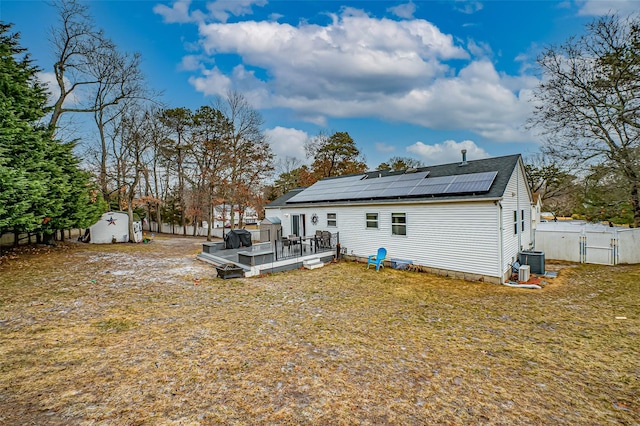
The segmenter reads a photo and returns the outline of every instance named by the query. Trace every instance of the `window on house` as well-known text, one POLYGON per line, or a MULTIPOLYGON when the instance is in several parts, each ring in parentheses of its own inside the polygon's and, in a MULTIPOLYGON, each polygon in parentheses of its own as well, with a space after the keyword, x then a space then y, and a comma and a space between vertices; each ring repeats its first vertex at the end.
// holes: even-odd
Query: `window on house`
POLYGON ((366 228, 369 229, 377 229, 378 227, 378 213, 366 213, 366 228))
POLYGON ((518 232, 518 214, 517 210, 514 210, 513 213, 514 232, 514 234, 517 234, 518 232))
POLYGON ((327 226, 332 227, 336 227, 337 225, 337 214, 335 213, 327 213, 327 226))
POLYGON ((392 218, 392 235, 406 235, 406 213, 392 213, 391 220, 392 218))
POLYGON ((525 232, 525 210, 521 210, 521 231, 525 232))

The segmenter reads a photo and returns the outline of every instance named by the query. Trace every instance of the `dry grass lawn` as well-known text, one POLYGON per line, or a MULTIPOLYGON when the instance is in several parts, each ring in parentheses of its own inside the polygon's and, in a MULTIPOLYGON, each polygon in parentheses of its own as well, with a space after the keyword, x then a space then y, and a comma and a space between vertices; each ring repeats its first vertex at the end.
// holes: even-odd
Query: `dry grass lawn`
POLYGON ((213 267, 195 260, 201 240, 159 237, 151 245, 90 245, 68 243, 53 249, 30 249, 4 258, 0 266, 0 424, 75 425, 193 424, 260 425, 305 424, 321 425, 528 424, 640 424, 640 365, 639 346, 640 266, 603 267, 590 265, 567 266, 541 290, 525 290, 389 269, 370 271, 362 264, 345 262, 310 271, 293 271, 260 278, 228 280, 216 279, 213 267))

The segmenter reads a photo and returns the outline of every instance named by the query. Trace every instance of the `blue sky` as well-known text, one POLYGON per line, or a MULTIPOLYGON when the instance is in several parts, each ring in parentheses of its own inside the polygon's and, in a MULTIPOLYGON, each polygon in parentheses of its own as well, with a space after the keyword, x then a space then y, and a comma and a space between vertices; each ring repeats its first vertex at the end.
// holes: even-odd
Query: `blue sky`
MULTIPOLYGON (((125 51, 142 53, 143 70, 152 88, 165 92, 162 100, 169 106, 196 109, 232 89, 241 91, 263 116, 265 132, 277 157, 294 156, 305 162, 303 144, 321 130, 349 132, 373 169, 391 156, 410 156, 432 165, 459 160, 461 148, 467 149, 469 159, 518 153, 528 155, 537 152, 539 141, 534 130, 523 129, 532 109, 531 94, 539 81, 534 60, 544 46, 563 43, 569 36, 582 34, 585 24, 608 11, 619 11, 623 14, 640 11, 638 0, 596 1, 462 1, 279 1, 255 0, 217 1, 118 1, 96 0, 88 2, 97 25, 125 51)), ((42 73, 43 81, 51 78, 52 60, 47 39, 49 28, 57 22, 55 12, 44 0, 0 1, 0 19, 14 24, 14 30, 21 33, 21 44, 28 49, 42 73)))

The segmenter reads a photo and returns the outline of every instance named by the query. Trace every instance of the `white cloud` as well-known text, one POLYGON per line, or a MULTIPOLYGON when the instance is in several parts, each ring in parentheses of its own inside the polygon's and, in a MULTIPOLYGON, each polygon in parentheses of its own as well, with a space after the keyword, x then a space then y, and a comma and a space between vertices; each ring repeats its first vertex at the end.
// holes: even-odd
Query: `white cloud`
POLYGON ((461 48, 454 45, 452 37, 441 33, 435 26, 425 20, 397 21, 386 19, 375 19, 345 10, 341 16, 334 16, 333 22, 326 26, 301 24, 297 27, 282 23, 247 21, 230 24, 214 23, 200 26, 200 33, 203 38, 203 47, 208 54, 233 53, 240 55, 245 64, 269 70, 275 91, 289 97, 302 97, 312 99, 322 96, 326 97, 352 99, 355 92, 360 97, 367 97, 377 93, 393 94, 406 91, 423 81, 445 73, 449 67, 440 64, 439 59, 467 58, 468 54, 461 48))
POLYGON ((187 55, 182 58, 181 66, 180 64, 180 69, 188 71, 192 71, 200 69, 201 64, 200 59, 197 55, 187 55))
POLYGON ((612 13, 619 13, 623 15, 637 13, 640 8, 637 0, 610 0, 606 1, 600 0, 579 0, 575 3, 579 6, 578 14, 584 16, 600 16, 612 13))
POLYGON ((489 157, 489 154, 470 140, 465 140, 460 142, 456 142, 452 140, 448 140, 440 143, 429 145, 419 141, 412 145, 406 148, 407 151, 417 156, 423 161, 425 165, 444 164, 458 162, 462 160, 461 149, 467 149, 467 161, 485 158, 489 157))
POLYGON ((162 4, 158 4, 153 7, 154 13, 161 15, 165 23, 184 23, 193 22, 193 19, 188 11, 192 0, 176 0, 171 7, 162 4))
POLYGON ((226 22, 231 15, 236 16, 241 16, 251 14, 253 5, 262 6, 266 4, 267 0, 235 0, 231 1, 225 0, 220 0, 206 4, 211 17, 221 22, 226 22))
POLYGON ((230 16, 241 16, 251 14, 253 5, 262 6, 266 4, 267 0, 235 0, 231 1, 225 0, 220 0, 206 3, 207 13, 200 10, 196 10, 190 11, 192 0, 177 0, 170 6, 159 4, 155 5, 153 9, 154 13, 161 15, 165 23, 178 23, 203 22, 207 19, 212 19, 221 22, 227 22, 230 16))
POLYGON ((375 146, 375 150, 382 153, 388 153, 393 152, 395 151, 395 147, 381 142, 376 142, 374 146, 375 146))
MULTIPOLYGON (((373 18, 359 9, 345 8, 338 14, 330 15, 331 21, 325 25, 301 23, 296 26, 272 21, 244 21, 233 23, 215 22, 198 24, 203 55, 212 58, 219 54, 234 54, 239 56, 243 64, 224 74, 218 67, 202 68, 190 80, 196 89, 206 95, 222 95, 232 88, 249 92, 257 108, 283 108, 293 110, 300 118, 324 126, 328 117, 350 118, 357 117, 373 117, 390 121, 411 123, 439 130, 470 130, 490 140, 515 142, 532 140, 521 128, 533 107, 528 103, 531 89, 538 83, 534 77, 500 75, 492 63, 484 58, 492 55, 490 46, 470 40, 466 46, 477 59, 471 59, 469 53, 431 23, 423 19, 399 20, 373 18), (457 71, 449 65, 449 60, 465 60, 467 64, 457 71)), ((185 66, 193 63, 186 59, 185 66)))
MULTIPOLYGON (((55 74, 51 72, 39 72, 35 75, 39 82, 45 86, 48 93, 48 104, 52 105, 57 101, 60 95, 60 89, 57 82, 55 74)), ((81 98, 80 90, 76 89, 71 94, 67 96, 63 104, 64 107, 69 107, 80 104, 81 98)), ((69 79, 65 77, 64 81, 67 88, 71 87, 71 83, 69 79)))
POLYGON ((475 57, 484 58, 493 56, 493 52, 489 44, 482 42, 477 42, 473 39, 469 39, 467 43, 467 50, 475 57))
POLYGON ((202 71, 202 77, 190 77, 189 82, 194 86, 196 90, 201 92, 206 95, 222 95, 228 92, 232 87, 232 82, 230 78, 225 75, 215 66, 213 69, 209 70, 206 69, 202 71))
POLYGON ((265 130, 265 134, 275 155, 279 158, 283 159, 287 157, 292 157, 297 158, 304 163, 306 157, 304 149, 304 144, 310 138, 306 132, 297 129, 278 126, 274 128, 265 130))
POLYGON ((412 18, 416 10, 416 5, 412 1, 392 7, 391 7, 386 10, 401 18, 408 19, 412 18))
POLYGON ((467 14, 472 14, 479 11, 483 9, 483 4, 478 1, 460 0, 456 0, 455 5, 456 3, 455 9, 460 12, 467 14))
POLYGON ((414 89, 405 96, 391 101, 392 105, 388 110, 389 114, 394 114, 395 118, 436 129, 465 129, 473 131, 490 140, 510 142, 530 140, 521 128, 531 111, 531 105, 528 101, 530 97, 530 89, 535 80, 530 77, 517 78, 511 77, 506 79, 511 86, 521 85, 519 89, 507 86, 504 81, 505 77, 499 75, 491 63, 487 61, 471 62, 466 68, 462 69, 456 77, 439 79, 431 87, 414 89))

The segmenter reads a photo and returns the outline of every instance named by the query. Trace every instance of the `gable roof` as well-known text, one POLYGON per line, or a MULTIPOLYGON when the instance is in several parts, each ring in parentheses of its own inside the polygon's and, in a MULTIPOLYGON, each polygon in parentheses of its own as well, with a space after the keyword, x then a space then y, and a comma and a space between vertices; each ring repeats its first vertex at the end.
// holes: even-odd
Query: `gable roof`
POLYGON ((292 190, 284 194, 273 201, 267 205, 269 207, 284 206, 289 199, 303 191, 303 190, 307 188, 301 187, 292 190))
MULTIPOLYGON (((509 180, 521 157, 519 154, 513 155, 476 160, 470 160, 464 166, 460 162, 417 168, 414 172, 424 172, 428 173, 425 179, 481 173, 493 172, 497 173, 488 191, 458 194, 441 194, 410 196, 380 197, 364 198, 360 197, 351 199, 347 198, 339 200, 320 200, 297 202, 294 197, 304 192, 307 188, 298 188, 289 192, 270 203, 267 207, 299 206, 303 205, 332 204, 348 202, 354 204, 376 202, 392 202, 412 200, 418 201, 433 200, 457 200, 488 199, 497 199, 502 197, 506 189, 509 180)), ((390 171, 372 171, 357 175, 344 176, 324 179, 321 183, 326 181, 350 178, 344 182, 354 181, 354 177, 360 177, 370 182, 380 177, 403 175, 406 171, 390 171)))

